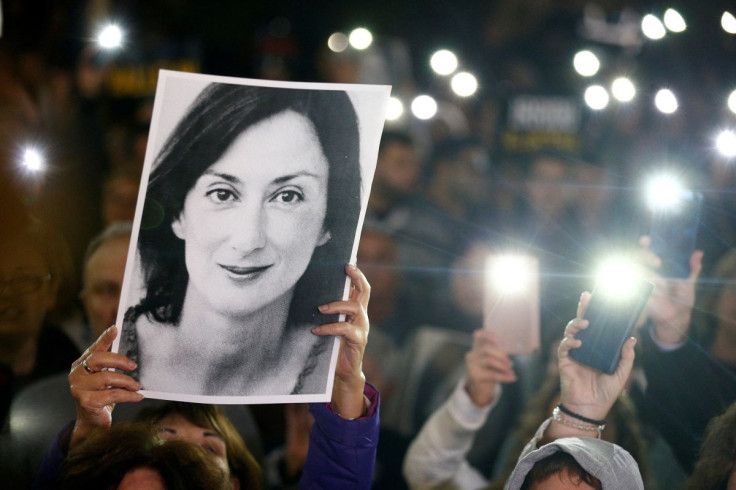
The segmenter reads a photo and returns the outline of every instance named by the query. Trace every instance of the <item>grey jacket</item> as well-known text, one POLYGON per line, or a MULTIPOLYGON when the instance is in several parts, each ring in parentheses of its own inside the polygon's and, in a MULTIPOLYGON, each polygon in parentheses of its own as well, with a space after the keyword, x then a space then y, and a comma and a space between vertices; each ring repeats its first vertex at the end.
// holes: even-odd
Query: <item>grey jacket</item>
POLYGON ((612 443, 594 438, 580 437, 558 439, 537 449, 537 444, 548 424, 548 419, 540 427, 534 437, 524 449, 511 476, 505 486, 505 490, 518 490, 522 485, 527 474, 536 462, 559 451, 565 452, 573 456, 578 463, 589 473, 600 481, 604 490, 644 490, 642 479, 636 462, 626 450, 612 443))

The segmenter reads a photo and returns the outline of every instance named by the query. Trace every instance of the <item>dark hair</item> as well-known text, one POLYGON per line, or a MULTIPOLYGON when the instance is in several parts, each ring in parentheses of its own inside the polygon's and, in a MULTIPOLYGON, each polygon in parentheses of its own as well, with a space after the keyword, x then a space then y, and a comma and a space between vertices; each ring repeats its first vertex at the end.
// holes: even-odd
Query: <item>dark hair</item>
POLYGON ((395 130, 386 130, 382 132, 379 148, 379 156, 390 144, 397 144, 407 146, 412 148, 414 147, 414 143, 410 135, 406 132, 395 130))
POLYGON ((711 345, 715 338, 716 332, 719 327, 720 319, 717 312, 717 305, 721 296, 726 288, 736 283, 736 247, 725 252, 719 259, 713 268, 712 274, 706 279, 699 281, 699 290, 698 307, 694 308, 694 323, 697 329, 695 333, 703 345, 711 345))
POLYGON ((188 274, 184 259, 184 242, 174 235, 170 225, 181 213, 186 196, 203 172, 220 158, 240 134, 255 124, 287 110, 294 111, 310 120, 329 164, 327 208, 324 227, 332 237, 326 244, 316 248, 306 271, 297 283, 290 310, 290 324, 317 323, 322 320, 316 306, 337 299, 327 286, 336 284, 345 279, 344 266, 351 254, 360 207, 359 137, 357 116, 346 91, 312 90, 258 87, 213 82, 203 90, 180 121, 158 156, 150 176, 138 243, 146 284, 146 294, 131 315, 133 321, 142 313, 149 314, 158 322, 178 324, 188 280, 188 274))
POLYGON ((730 474, 734 470, 736 458, 736 403, 733 403, 722 415, 712 418, 706 429, 703 443, 700 450, 699 458, 696 463, 692 474, 683 487, 687 490, 694 489, 716 489, 719 484, 723 484, 722 488, 726 488, 726 484, 730 474))
POLYGON ((243 439, 228 417, 216 405, 179 402, 168 402, 159 406, 142 410, 136 417, 136 421, 143 422, 155 425, 168 416, 180 415, 193 424, 197 426, 213 430, 221 436, 225 444, 228 464, 232 477, 238 478, 241 484, 241 488, 260 490, 262 479, 262 471, 243 439))
POLYGON ((561 478, 566 475, 566 479, 577 486, 584 483, 597 490, 602 490, 602 485, 600 481, 589 473, 576 461, 574 457, 566 452, 559 451, 536 462, 527 475, 519 490, 526 490, 531 489, 534 485, 545 481, 552 476, 557 475, 561 478))
POLYGON ((115 424, 109 428, 101 428, 92 433, 85 441, 71 451, 62 465, 56 488, 75 490, 82 488, 116 488, 129 471, 140 468, 150 468, 160 474, 169 490, 200 489, 231 489, 230 481, 222 470, 202 448, 190 442, 163 439, 151 425, 138 423, 115 424))

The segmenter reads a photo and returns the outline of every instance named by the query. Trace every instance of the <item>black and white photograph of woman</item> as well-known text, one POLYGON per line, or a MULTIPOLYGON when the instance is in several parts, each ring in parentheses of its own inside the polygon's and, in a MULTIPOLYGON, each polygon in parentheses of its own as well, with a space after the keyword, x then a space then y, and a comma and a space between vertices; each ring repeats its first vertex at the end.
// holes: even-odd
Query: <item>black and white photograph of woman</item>
POLYGON ((134 374, 147 397, 215 403, 270 403, 328 401, 338 345, 334 338, 317 337, 310 331, 316 325, 340 321, 336 315, 322 315, 320 306, 347 298, 349 292, 345 266, 354 259, 359 229, 375 164, 389 87, 268 82, 161 71, 142 183, 145 189, 139 203, 118 318, 122 331, 116 350, 138 363, 134 374))

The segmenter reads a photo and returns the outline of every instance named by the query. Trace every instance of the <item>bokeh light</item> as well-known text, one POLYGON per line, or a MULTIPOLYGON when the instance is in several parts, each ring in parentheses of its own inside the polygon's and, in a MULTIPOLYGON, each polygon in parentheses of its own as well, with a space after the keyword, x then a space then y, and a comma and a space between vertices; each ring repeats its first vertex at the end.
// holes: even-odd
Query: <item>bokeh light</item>
POLYGON ((736 157, 736 133, 732 130, 722 130, 718 135, 716 139, 716 147, 719 152, 725 157, 730 158, 736 157))
POLYGON ((425 95, 419 95, 411 102, 411 110, 415 117, 422 120, 428 120, 435 116, 438 108, 437 103, 431 96, 425 95))
POLYGON ((663 38, 666 34, 666 30, 664 25, 658 18, 651 14, 646 14, 642 20, 641 27, 643 34, 648 38, 654 40, 658 40, 663 38))
POLYGON ((402 116, 404 112, 404 108, 403 104, 399 98, 393 97, 390 97, 388 102, 386 116, 386 120, 390 121, 394 121, 398 119, 402 116))
POLYGON ((462 72, 453 76, 451 83, 451 87, 455 94, 462 97, 467 97, 472 95, 477 91, 478 83, 475 76, 467 72, 462 72))
POLYGON ((600 70, 600 62, 597 56, 592 52, 588 50, 583 50, 576 53, 573 59, 573 65, 576 71, 582 76, 589 77, 594 75, 600 70))
POLYGON ((607 107, 610 99, 609 95, 606 89, 599 85, 594 85, 587 88, 584 94, 584 100, 589 107, 594 110, 601 110, 607 107))
POLYGON ((684 19, 680 13, 674 9, 668 8, 665 12, 663 20, 666 28, 672 32, 679 33, 683 32, 687 29, 687 25, 684 19))
POLYGON ((721 25, 724 31, 730 34, 736 34, 736 17, 726 10, 722 15, 721 20, 721 25))
POLYGON ((732 91, 728 98, 728 106, 731 111, 735 114, 736 114, 736 90, 732 91))
POLYGON ((518 255, 502 255, 498 256, 490 256, 486 264, 486 274, 488 286, 501 293, 507 295, 519 294, 525 292, 530 284, 534 270, 530 258, 526 256, 518 255))
POLYGON ((337 53, 345 51, 349 45, 349 41, 347 35, 341 32, 334 32, 328 39, 327 43, 330 50, 337 53))
POLYGON ((110 24, 101 29, 97 37, 97 42, 100 47, 104 49, 114 49, 119 47, 122 45, 123 33, 119 26, 114 24, 110 24))
POLYGON ((656 94, 654 99, 655 105, 659 111, 665 114, 671 114, 677 111, 678 107, 679 107, 677 99, 675 95, 671 90, 667 89, 660 89, 656 94))
POLYGON ((626 77, 619 77, 612 82, 611 89, 612 94, 615 99, 621 102, 630 102, 636 95, 636 87, 630 79, 626 77))
POLYGON ((352 47, 358 50, 363 50, 368 48, 372 43, 373 37, 370 31, 364 28, 357 28, 350 32, 349 38, 349 42, 352 47))
POLYGON ((681 180, 674 175, 669 173, 662 173, 653 176, 648 179, 645 186, 646 200, 648 205, 651 210, 670 210, 674 208, 681 202, 685 189, 681 180))
POLYGON ((430 65, 434 72, 440 75, 448 75, 454 73, 458 66, 458 60, 456 55, 449 50, 443 49, 435 52, 430 59, 430 65))
POLYGON ((594 294, 605 294, 607 298, 616 299, 622 299, 636 291, 636 283, 640 275, 639 269, 633 260, 625 256, 613 256, 601 261, 595 275, 597 280, 594 294))
POLYGON ((40 151, 34 148, 30 147, 24 150, 23 155, 22 164, 29 170, 34 172, 38 172, 43 168, 44 164, 44 158, 40 151))

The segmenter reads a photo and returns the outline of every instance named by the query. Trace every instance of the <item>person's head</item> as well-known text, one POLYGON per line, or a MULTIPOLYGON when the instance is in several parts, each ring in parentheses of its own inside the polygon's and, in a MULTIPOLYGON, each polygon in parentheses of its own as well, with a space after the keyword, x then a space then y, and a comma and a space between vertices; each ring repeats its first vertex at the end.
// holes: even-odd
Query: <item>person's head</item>
POLYGON ((155 489, 204 489, 226 490, 232 488, 225 472, 203 448, 190 442, 166 439, 154 428, 147 424, 127 423, 99 429, 91 434, 86 440, 70 451, 61 468, 56 488, 75 490, 82 488, 155 489))
POLYGON ((580 466, 573 456, 564 452, 557 452, 537 462, 527 474, 520 490, 602 490, 601 482, 580 466))
POLYGON ((713 272, 707 280, 701 281, 699 302, 702 306, 696 310, 697 321, 701 336, 705 337, 705 342, 712 342, 720 329, 726 329, 736 333, 736 249, 731 249, 722 255, 714 267, 713 272))
POLYGON ((736 483, 736 403, 733 403, 722 415, 713 418, 708 424, 698 458, 691 476, 684 486, 686 490, 706 489, 711 490, 732 489, 736 483))
POLYGON ((531 159, 527 174, 526 194, 530 207, 536 211, 553 218, 561 217, 567 209, 570 199, 568 183, 571 171, 569 158, 559 153, 548 151, 541 151, 531 159))
POLYGON ((487 198, 491 168, 488 151, 477 138, 465 138, 449 137, 438 143, 430 160, 430 164, 428 168, 428 186, 430 194, 435 196, 440 195, 445 202, 467 212, 487 198))
POLYGON ((420 168, 418 159, 412 139, 408 134, 396 131, 384 131, 381 137, 375 173, 372 188, 374 192, 379 192, 389 198, 401 197, 413 194, 416 191, 420 168))
POLYGON ((402 278, 398 256, 397 246, 393 238, 387 232, 374 228, 364 228, 362 232, 359 247, 357 253, 357 264, 362 270, 372 287, 371 320, 378 323, 395 309, 399 301, 402 278))
POLYGON ((102 205, 102 216, 104 225, 108 226, 114 223, 119 222, 132 221, 134 217, 140 181, 140 172, 128 169, 118 169, 111 173, 106 179, 103 184, 102 205))
POLYGON ((162 148, 151 172, 138 245, 146 280, 146 294, 136 312, 151 314, 157 321, 177 324, 188 286, 214 309, 233 316, 243 316, 293 294, 290 317, 292 324, 316 321, 318 304, 334 300, 324 286, 344 279, 344 264, 350 257, 360 206, 359 138, 357 116, 348 95, 342 91, 323 90, 313 91, 214 83, 203 89, 162 148))
POLYGON ((46 315, 56 303, 59 287, 68 275, 71 261, 66 244, 60 235, 46 225, 36 220, 30 220, 17 226, 5 227, 0 235, 0 279, 2 288, 0 292, 0 346, 12 349, 30 340, 35 341, 38 337, 46 315))
POLYGON ((101 335, 103 331, 115 322, 120 298, 132 229, 132 224, 128 222, 119 222, 109 226, 91 241, 86 252, 83 266, 82 289, 80 296, 86 315, 95 338, 101 335))
POLYGON ((158 407, 142 411, 135 419, 152 424, 158 428, 163 438, 181 440, 197 444, 202 447, 215 458, 219 466, 225 470, 232 483, 234 488, 253 489, 261 488, 261 469, 238 432, 229 419, 219 408, 213 405, 176 402, 168 402, 158 407))

